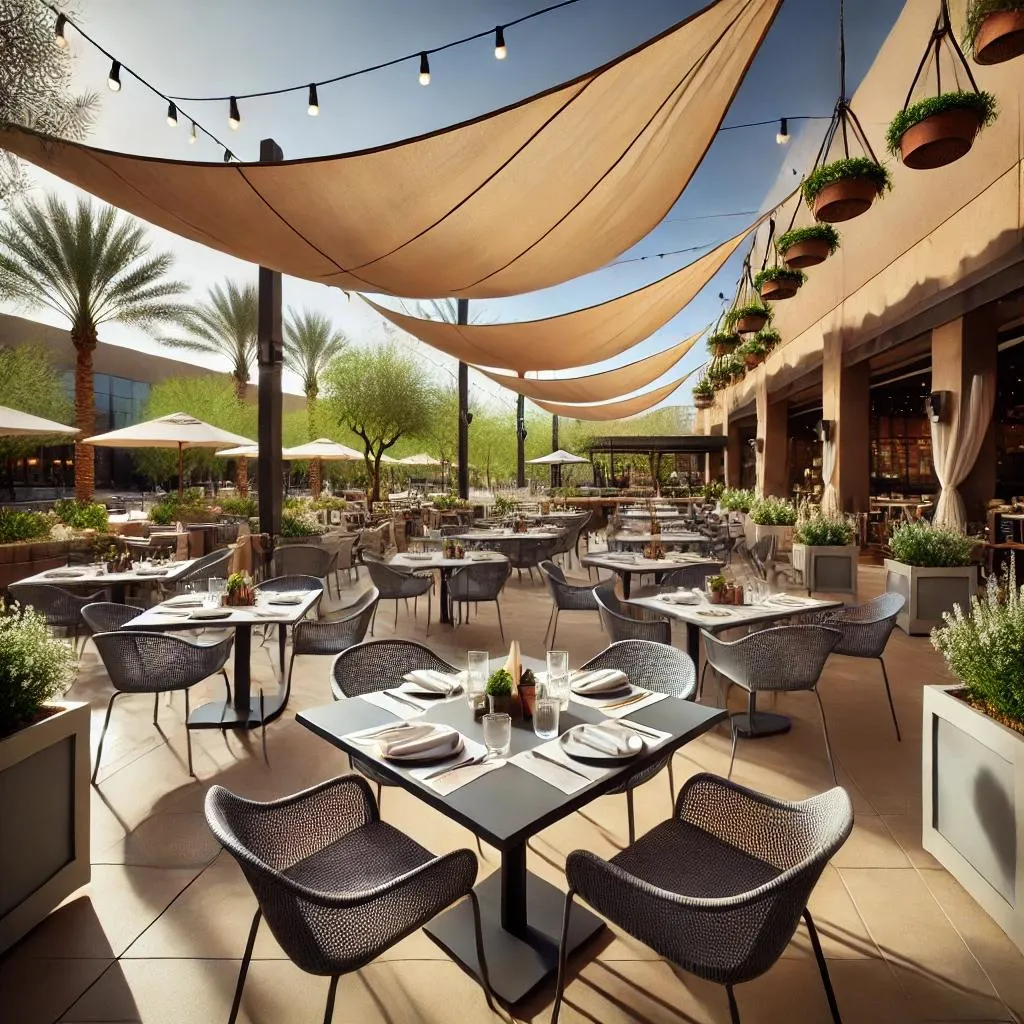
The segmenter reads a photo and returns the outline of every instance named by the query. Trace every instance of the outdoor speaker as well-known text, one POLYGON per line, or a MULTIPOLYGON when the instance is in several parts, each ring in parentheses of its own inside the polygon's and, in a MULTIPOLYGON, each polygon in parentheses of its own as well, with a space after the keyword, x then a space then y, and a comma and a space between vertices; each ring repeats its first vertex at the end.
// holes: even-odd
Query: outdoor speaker
POLYGON ((931 392, 926 398, 925 403, 925 408, 926 414, 931 421, 936 423, 941 422, 944 417, 947 408, 949 392, 943 391, 931 392))

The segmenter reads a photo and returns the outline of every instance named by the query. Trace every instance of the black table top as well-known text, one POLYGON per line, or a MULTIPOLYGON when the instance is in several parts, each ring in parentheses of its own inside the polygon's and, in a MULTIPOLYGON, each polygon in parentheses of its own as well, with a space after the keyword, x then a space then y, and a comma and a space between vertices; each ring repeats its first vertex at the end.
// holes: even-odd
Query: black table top
MULTIPOLYGON (((726 718, 726 710, 668 697, 629 716, 638 723, 671 733, 671 737, 655 749, 614 770, 570 795, 511 763, 485 775, 443 797, 398 767, 374 758, 373 768, 500 850, 510 849, 622 783, 624 779, 686 744, 726 718)), ((343 739, 346 734, 395 721, 395 716, 369 702, 353 698, 300 712, 296 717, 301 724, 339 748, 367 760, 367 749, 343 739)), ((446 723, 468 738, 483 742, 482 723, 474 718, 465 699, 439 702, 417 721, 446 723)), ((510 756, 547 742, 534 734, 531 721, 513 721, 510 756)), ((573 702, 560 716, 561 732, 581 722, 599 722, 605 717, 597 710, 573 702)))

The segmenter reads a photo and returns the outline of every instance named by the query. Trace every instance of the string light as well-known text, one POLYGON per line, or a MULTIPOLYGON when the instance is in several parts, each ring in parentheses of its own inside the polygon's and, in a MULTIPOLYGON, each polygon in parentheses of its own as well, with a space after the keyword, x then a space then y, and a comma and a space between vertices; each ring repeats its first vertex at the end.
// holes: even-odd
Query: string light
POLYGON ((507 57, 508 51, 505 41, 503 26, 498 25, 495 30, 495 40, 494 55, 496 59, 503 60, 507 57))
POLYGON ((108 88, 114 92, 119 92, 121 88, 120 73, 121 65, 119 61, 113 60, 108 77, 108 88))
POLYGON ((223 163, 229 163, 234 157, 232 153, 229 149, 225 148, 223 156, 223 163))
POLYGON ((240 115, 236 98, 233 95, 229 100, 229 116, 228 121, 229 125, 232 130, 237 130, 240 124, 240 115))
POLYGON ((316 83, 311 83, 309 86, 308 105, 307 112, 310 116, 317 116, 319 113, 319 105, 316 83))
POLYGON ((431 76, 428 56, 425 51, 420 53, 419 85, 424 86, 428 86, 431 80, 431 76))
POLYGON ((176 105, 171 101, 168 106, 166 119, 169 126, 173 128, 177 126, 178 122, 177 111, 176 105))
POLYGON ((195 144, 197 140, 197 130, 195 122, 193 120, 191 127, 189 138, 189 144, 195 144))
POLYGON ((68 45, 65 33, 65 28, 67 21, 66 16, 62 13, 57 16, 54 28, 54 40, 56 45, 61 49, 65 49, 68 45))
POLYGON ((788 142, 790 137, 788 131, 788 127, 787 118, 782 118, 780 121, 779 129, 776 136, 776 142, 780 145, 784 145, 788 142))

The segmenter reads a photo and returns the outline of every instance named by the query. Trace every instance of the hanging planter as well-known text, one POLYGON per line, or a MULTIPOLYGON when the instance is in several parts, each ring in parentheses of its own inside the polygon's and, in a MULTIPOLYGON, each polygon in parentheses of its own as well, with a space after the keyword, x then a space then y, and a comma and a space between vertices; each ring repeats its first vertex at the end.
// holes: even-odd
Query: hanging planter
POLYGON ((707 409, 713 406, 715 402, 716 392, 716 388, 713 382, 705 375, 693 389, 693 397, 694 405, 699 409, 707 409))
POLYGON ((746 367, 744 359, 737 354, 733 354, 723 361, 722 367, 724 372, 727 372, 729 383, 734 385, 741 382, 744 378, 746 374, 746 367))
POLYGON ((747 371, 751 371, 757 368, 768 356, 768 348, 755 336, 747 340, 741 347, 738 354, 743 358, 745 367, 747 371))
POLYGON ((874 159, 867 157, 853 157, 834 161, 812 171, 802 185, 804 199, 818 221, 836 223, 852 219, 866 212, 875 200, 892 187, 888 171, 874 159))
POLYGON ((781 344, 781 337, 778 331, 768 328, 757 333, 753 340, 758 342, 764 349, 767 356, 773 351, 781 344))
POLYGON ((772 314, 768 308, 760 302, 752 302, 742 305, 735 306, 726 314, 725 323, 727 328, 741 335, 756 333, 770 323, 772 314))
POLYGON ((900 111, 890 123, 887 134, 887 144, 890 152, 900 157, 904 165, 913 169, 932 169, 947 165, 961 158, 970 150, 979 131, 996 118, 996 105, 994 97, 988 92, 957 91, 926 98, 900 111))
POLYGON ((722 332, 713 334, 708 340, 707 345, 709 351, 713 357, 720 358, 728 356, 736 350, 741 342, 738 334, 722 332))
POLYGON ((839 233, 829 223, 820 223, 806 227, 792 229, 782 234, 776 241, 776 250, 788 269, 800 269, 820 264, 839 248, 839 233))
POLYGON ((975 62, 984 65, 1002 63, 1024 54, 1024 0, 973 0, 969 3, 964 41, 965 47, 972 49, 975 62))
POLYGON ((770 266, 761 270, 754 278, 754 285, 764 300, 769 301, 777 301, 792 298, 806 280, 806 276, 802 271, 789 269, 779 266, 770 266))

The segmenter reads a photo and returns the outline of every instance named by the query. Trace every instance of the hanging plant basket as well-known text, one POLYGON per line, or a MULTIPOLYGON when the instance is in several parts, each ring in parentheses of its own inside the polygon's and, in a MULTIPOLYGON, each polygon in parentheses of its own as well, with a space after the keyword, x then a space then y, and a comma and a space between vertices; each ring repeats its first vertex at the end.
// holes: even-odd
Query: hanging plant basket
POLYGON ((830 224, 822 223, 807 227, 791 229, 780 236, 776 242, 776 248, 780 257, 789 269, 800 269, 820 264, 839 248, 839 234, 830 224))
POLYGON ((768 352, 764 345, 759 342, 755 337, 746 342, 740 351, 745 367, 747 371, 753 371, 767 358, 768 352))
POLYGON ((708 349, 714 358, 722 358, 728 356, 736 350, 740 343, 740 339, 737 334, 724 332, 712 335, 708 340, 708 349))
POLYGON ((761 330, 771 321, 771 311, 765 306, 758 302, 733 307, 726 316, 726 326, 740 335, 752 334, 761 330))
POLYGON ((762 346, 765 352, 766 356, 776 349, 781 343, 781 337, 778 331, 769 328, 758 332, 751 341, 751 343, 755 342, 762 346))
POLYGON ((778 301, 794 297, 799 289, 806 280, 806 276, 802 271, 789 269, 779 266, 771 266, 764 269, 757 274, 754 279, 754 285, 764 301, 778 301))
POLYGON ((693 390, 693 401, 696 408, 702 410, 710 408, 715 404, 715 388, 708 383, 708 390, 700 390, 700 385, 693 390))
POLYGON ((1017 0, 972 0, 968 13, 965 46, 971 47, 975 62, 984 65, 1002 63, 1024 54, 1024 5, 1017 0))
POLYGON ((828 223, 836 223, 852 219, 866 212, 875 200, 891 187, 891 181, 888 171, 876 161, 867 157, 854 157, 834 161, 814 170, 803 183, 802 190, 806 202, 817 220, 828 223))
POLYGON ((913 169, 932 169, 947 165, 961 158, 969 152, 980 129, 996 118, 996 104, 993 96, 986 92, 951 92, 924 99, 900 111, 891 121, 887 134, 887 144, 893 155, 899 155, 904 165, 913 169))

